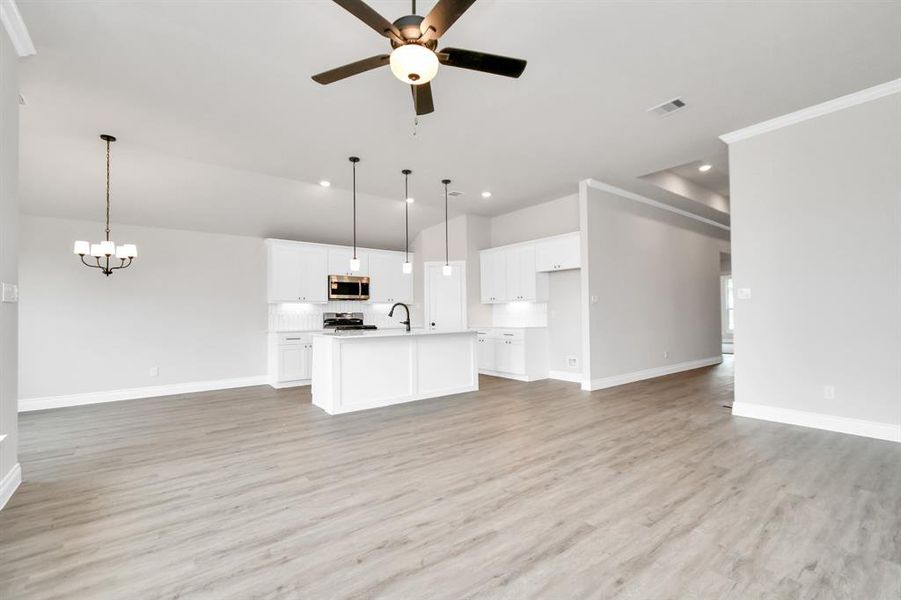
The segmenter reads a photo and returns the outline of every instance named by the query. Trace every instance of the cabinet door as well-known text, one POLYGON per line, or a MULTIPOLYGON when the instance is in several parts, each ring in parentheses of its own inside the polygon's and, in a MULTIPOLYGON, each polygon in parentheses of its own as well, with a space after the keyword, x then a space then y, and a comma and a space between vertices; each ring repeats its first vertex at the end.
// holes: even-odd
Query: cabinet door
POLYGON ((581 259, 580 233, 574 233, 537 242, 535 249, 536 255, 536 271, 541 272, 580 268, 581 259))
POLYGON ((309 350, 305 347, 311 344, 296 344, 298 345, 280 347, 278 350, 278 377, 279 381, 291 381, 309 378, 309 350))
POLYGON ((479 335, 477 339, 478 351, 478 365, 480 370, 485 370, 492 371, 496 370, 495 355, 495 348, 497 340, 491 338, 486 335, 479 335))
POLYGON ((384 252, 369 254, 370 290, 370 302, 400 302, 409 303, 412 299, 412 274, 403 274, 403 265, 405 258, 404 253, 384 252))
POLYGON ((535 250, 533 245, 510 248, 505 251, 506 257, 506 300, 513 301, 535 300, 537 290, 535 264, 535 250))
POLYGON ((358 249, 356 254, 361 266, 359 272, 352 272, 350 269, 350 261, 353 256, 353 248, 330 248, 328 251, 328 274, 333 275, 348 275, 365 276, 369 275, 368 253, 358 249))
POLYGON ((268 302, 297 302, 301 296, 301 284, 303 268, 303 255, 300 251, 300 246, 286 245, 273 245, 269 247, 268 256, 268 302))
POLYGON ((481 295, 483 303, 497 303, 506 301, 506 259, 505 252, 500 250, 493 250, 491 251, 486 251, 480 254, 481 284, 481 295))
POLYGON ((309 302, 327 302, 328 279, 327 266, 327 250, 319 247, 301 247, 300 251, 302 268, 298 288, 300 301, 309 302))
POLYGON ((503 251, 505 262, 504 276, 505 282, 505 300, 512 301, 522 300, 523 291, 522 270, 521 266, 522 256, 519 248, 511 248, 503 251))
POLYGON ((525 360, 524 343, 516 341, 500 339, 497 343, 495 355, 496 371, 514 374, 525 374, 525 360))

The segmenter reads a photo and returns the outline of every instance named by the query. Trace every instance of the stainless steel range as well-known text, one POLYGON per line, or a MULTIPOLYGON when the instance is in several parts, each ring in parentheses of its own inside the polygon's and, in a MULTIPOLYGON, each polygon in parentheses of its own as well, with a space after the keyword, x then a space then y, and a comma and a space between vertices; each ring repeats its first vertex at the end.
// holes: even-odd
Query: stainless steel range
POLYGON ((364 324, 364 314, 359 312, 341 313, 325 312, 323 315, 323 328, 338 331, 367 330, 374 330, 378 328, 374 325, 368 325, 364 324))

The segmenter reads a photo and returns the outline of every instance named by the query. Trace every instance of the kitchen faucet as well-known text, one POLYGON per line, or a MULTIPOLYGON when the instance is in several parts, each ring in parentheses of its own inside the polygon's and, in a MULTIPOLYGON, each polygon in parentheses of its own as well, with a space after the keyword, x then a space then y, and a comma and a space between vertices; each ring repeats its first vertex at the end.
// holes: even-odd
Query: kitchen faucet
POLYGON ((396 307, 400 306, 404 308, 406 312, 406 320, 400 322, 406 326, 406 331, 409 332, 411 331, 410 316, 409 307, 405 304, 400 302, 396 302, 391 308, 388 314, 389 318, 393 316, 393 313, 396 307))

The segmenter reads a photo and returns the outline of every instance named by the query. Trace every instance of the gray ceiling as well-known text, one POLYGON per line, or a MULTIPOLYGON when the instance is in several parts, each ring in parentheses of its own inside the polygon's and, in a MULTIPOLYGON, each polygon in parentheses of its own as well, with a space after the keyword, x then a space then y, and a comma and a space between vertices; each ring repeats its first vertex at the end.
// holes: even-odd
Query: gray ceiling
MULTIPOLYGON (((96 135, 105 131, 121 137, 114 151, 114 221, 253 235, 274 235, 341 242, 347 235, 349 171, 346 156, 360 154, 360 189, 374 196, 364 203, 360 243, 396 247, 403 167, 413 168, 414 229, 442 219, 440 179, 449 176, 465 195, 452 201, 452 211, 494 215, 575 191, 577 181, 588 176, 668 202, 667 193, 637 177, 721 153, 720 134, 901 76, 901 4, 885 2, 623 2, 479 0, 452 28, 443 44, 525 58, 530 63, 519 81, 443 67, 433 83, 437 113, 422 117, 414 137, 410 91, 384 68, 323 88, 309 79, 313 73, 386 50, 386 41, 330 1, 18 2, 39 54, 23 61, 20 88, 28 103, 22 110, 22 197, 25 213, 99 219, 102 211, 102 149, 96 135), (681 112, 663 119, 645 110, 678 95, 689 105, 681 112), (329 191, 308 183, 326 178, 335 184, 329 191), (495 194, 489 201, 478 194, 487 188, 495 194)), ((392 19, 408 11, 407 2, 373 1, 373 7, 392 19)))

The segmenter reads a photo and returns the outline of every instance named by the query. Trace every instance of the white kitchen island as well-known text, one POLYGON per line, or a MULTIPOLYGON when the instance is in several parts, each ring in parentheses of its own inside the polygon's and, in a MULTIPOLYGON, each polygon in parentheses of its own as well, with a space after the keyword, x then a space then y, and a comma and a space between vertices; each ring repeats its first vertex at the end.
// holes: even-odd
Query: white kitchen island
POLYGON ((478 390, 477 335, 476 331, 432 331, 415 329, 411 332, 392 330, 313 334, 312 403, 332 415, 478 390))

